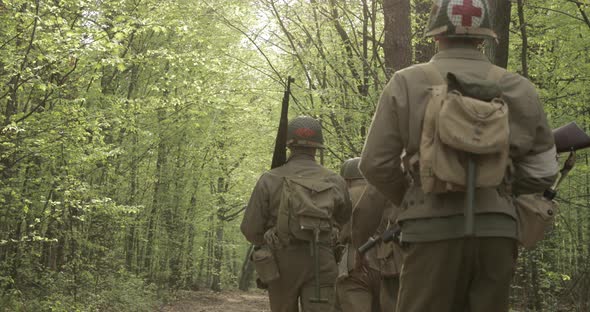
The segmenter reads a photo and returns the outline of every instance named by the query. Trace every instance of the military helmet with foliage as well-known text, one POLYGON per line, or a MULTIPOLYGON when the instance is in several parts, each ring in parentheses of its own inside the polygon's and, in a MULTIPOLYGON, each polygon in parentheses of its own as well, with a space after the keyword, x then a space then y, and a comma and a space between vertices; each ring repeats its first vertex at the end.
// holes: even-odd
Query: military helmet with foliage
POLYGON ((357 158, 352 158, 345 161, 342 165, 340 172, 340 174, 343 178, 348 179, 362 179, 363 177, 359 169, 360 157, 355 157, 357 158))
POLYGON ((323 138, 321 124, 315 119, 308 116, 300 116, 293 119, 288 123, 287 136, 287 146, 299 146, 308 147, 323 148, 324 139, 323 138))
POLYGON ((426 30, 425 36, 460 37, 483 38, 497 38, 492 26, 492 18, 488 2, 487 0, 434 0, 432 7, 428 26, 426 30))

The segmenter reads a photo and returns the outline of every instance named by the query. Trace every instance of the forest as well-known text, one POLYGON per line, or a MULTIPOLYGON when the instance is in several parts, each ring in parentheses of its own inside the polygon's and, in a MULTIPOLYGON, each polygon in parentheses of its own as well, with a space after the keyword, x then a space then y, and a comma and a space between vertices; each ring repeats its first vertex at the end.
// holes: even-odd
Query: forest
MULTIPOLYGON (((327 147, 321 158, 325 166, 337 171, 344 160, 359 155, 381 90, 395 71, 430 59, 436 51, 435 43, 423 36, 432 0, 0 0, 0 311, 152 311, 179 290, 254 288, 252 273, 244 261, 250 248, 239 229, 242 213, 258 177, 270 167, 286 78, 293 76, 290 116, 309 115, 321 120, 327 147)), ((492 62, 529 78, 538 89, 552 128, 574 121, 590 133, 590 0, 490 0, 498 41, 488 41, 483 48, 492 62)), ((529 251, 521 250, 511 292, 512 311, 590 311, 590 166, 588 152, 578 152, 578 164, 563 185, 559 195, 560 210, 553 230, 537 248, 529 251)))

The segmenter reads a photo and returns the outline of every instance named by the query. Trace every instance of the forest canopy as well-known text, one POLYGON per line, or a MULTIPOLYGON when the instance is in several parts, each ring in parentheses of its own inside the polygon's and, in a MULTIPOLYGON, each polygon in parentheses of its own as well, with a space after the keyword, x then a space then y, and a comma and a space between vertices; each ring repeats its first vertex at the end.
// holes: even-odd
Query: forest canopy
MULTIPOLYGON (((293 77, 290 116, 309 115, 321 120, 327 147, 321 158, 326 167, 337 170, 344 159, 359 156, 380 92, 393 73, 415 63, 427 61, 436 51, 434 42, 423 37, 431 0, 167 0, 0 0, 0 310, 15 311, 149 311, 177 289, 247 288, 251 280, 243 264, 249 247, 239 231, 239 221, 257 177, 270 167, 283 93, 289 75, 293 77)), ((488 41, 482 49, 494 63, 529 78, 537 86, 551 126, 557 127, 573 120, 590 133, 590 0, 493 0, 495 29, 500 41, 488 41)), ((511 294, 514 311, 590 311, 590 171, 587 152, 579 152, 577 167, 566 181, 559 196, 560 212, 554 229, 537 249, 521 252, 511 294)))

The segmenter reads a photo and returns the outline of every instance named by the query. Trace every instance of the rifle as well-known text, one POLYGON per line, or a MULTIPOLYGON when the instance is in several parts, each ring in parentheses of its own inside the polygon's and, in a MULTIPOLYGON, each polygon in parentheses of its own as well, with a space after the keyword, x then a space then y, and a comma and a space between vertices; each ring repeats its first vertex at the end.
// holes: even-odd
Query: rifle
POLYGON ((576 151, 585 148, 590 147, 590 138, 575 122, 571 122, 568 124, 553 130, 553 132, 557 153, 569 152, 569 155, 562 168, 558 174, 558 178, 551 188, 547 189, 544 193, 543 196, 549 200, 551 200, 555 198, 557 194, 557 190, 560 184, 574 167, 576 162, 576 151))
POLYGON ((390 242, 394 240, 398 240, 401 233, 400 227, 396 223, 396 225, 389 227, 380 235, 371 237, 360 247, 356 250, 361 254, 365 253, 377 245, 377 243, 382 242, 386 243, 390 242))
MULTIPOLYGON (((287 84, 284 91, 281 107, 281 112, 279 124, 275 141, 275 145, 272 159, 271 168, 272 169, 279 167, 285 164, 287 160, 287 153, 286 151, 288 123, 288 113, 291 90, 291 83, 295 82, 295 79, 288 75, 287 84)), ((269 287, 259 279, 256 279, 257 287, 261 289, 266 289, 269 287)), ((258 246, 250 246, 250 253, 260 247, 258 246)), ((250 261, 250 255, 247 260, 250 261)))
MULTIPOLYGON (((560 184, 574 167, 576 160, 575 151, 590 147, 590 137, 573 121, 568 124, 553 130, 553 132, 557 153, 569 152, 570 153, 558 175, 558 178, 552 187, 546 190, 543 195, 546 199, 551 200, 555 198, 557 194, 557 190, 560 184)), ((401 231, 398 225, 389 228, 379 236, 371 237, 358 249, 359 253, 363 254, 374 247, 379 241, 388 242, 399 238, 401 231)), ((466 221, 466 226, 469 227, 466 232, 473 231, 473 219, 466 221)))
POLYGON ((283 95, 281 113, 279 125, 275 142, 275 146, 272 160, 271 169, 279 167, 285 164, 287 159, 286 152, 287 135, 288 121, 288 112, 289 106, 290 92, 291 83, 296 80, 290 76, 289 76, 287 81, 287 85, 283 95))

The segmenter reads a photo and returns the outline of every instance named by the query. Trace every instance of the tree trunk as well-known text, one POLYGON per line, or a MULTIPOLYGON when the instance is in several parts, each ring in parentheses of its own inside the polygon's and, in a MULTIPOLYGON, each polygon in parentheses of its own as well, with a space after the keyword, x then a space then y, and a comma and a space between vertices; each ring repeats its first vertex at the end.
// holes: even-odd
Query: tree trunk
POLYGON ((254 266, 250 260, 250 256, 255 246, 251 245, 246 253, 242 266, 240 278, 239 283, 239 289, 243 291, 248 291, 251 286, 253 278, 254 272, 254 266))
POLYGON ((498 36, 498 42, 492 39, 487 40, 485 52, 488 57, 495 65, 506 68, 508 63, 509 49, 509 30, 511 14, 511 1, 505 0, 489 0, 490 12, 492 19, 494 30, 498 36))
POLYGON ((402 69, 411 65, 412 61, 410 10, 410 0, 383 0, 384 22, 384 49, 386 70, 388 77, 398 70, 402 69))
MULTIPOLYGON (((163 191, 163 181, 164 169, 167 156, 166 140, 163 133, 160 133, 160 135, 157 152, 156 169, 156 176, 154 184, 154 191, 152 201, 152 206, 149 213, 148 220, 148 224, 146 250, 144 260, 144 269, 148 272, 150 277, 154 277, 152 275, 155 257, 154 252, 156 241, 156 233, 158 229, 158 217, 160 212, 161 198, 163 191)), ((158 119, 159 123, 163 128, 162 123, 165 118, 165 112, 163 108, 158 109, 158 119)), ((160 132, 164 132, 162 128, 160 132)))
POLYGON ((529 261, 531 265, 531 283, 533 295, 533 300, 532 305, 535 311, 543 311, 543 306, 542 299, 540 291, 539 270, 538 265, 538 261, 536 256, 537 250, 532 251, 528 254, 529 258, 529 261))
POLYGON ((415 24, 418 25, 415 36, 420 38, 416 45, 415 50, 415 54, 414 58, 416 63, 424 63, 429 61, 435 53, 435 45, 433 40, 429 38, 424 38, 423 35, 427 26, 429 16, 431 8, 432 1, 428 0, 416 0, 415 3, 415 15, 414 15, 416 19, 415 24))
POLYGON ((214 291, 221 291, 221 279, 223 259, 223 242, 224 230, 223 225, 224 225, 222 220, 218 220, 216 231, 216 240, 214 246, 213 272, 212 275, 211 289, 214 291))

